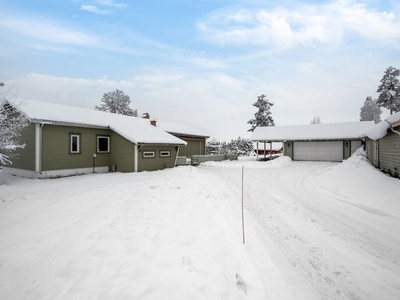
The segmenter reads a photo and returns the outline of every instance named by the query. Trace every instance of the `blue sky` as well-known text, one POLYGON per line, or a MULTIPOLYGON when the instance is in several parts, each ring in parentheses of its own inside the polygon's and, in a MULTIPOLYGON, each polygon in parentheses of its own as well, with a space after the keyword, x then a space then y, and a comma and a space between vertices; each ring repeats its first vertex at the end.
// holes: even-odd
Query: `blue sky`
MULTIPOLYGON (((400 68, 400 3, 396 1, 354 1, 348 0, 326 1, 236 1, 212 0, 196 1, 174 0, 165 1, 69 0, 42 0, 18 1, 0 0, 0 70, 3 81, 18 92, 18 97, 91 108, 99 104, 103 93, 117 89, 123 90, 132 100, 131 106, 141 113, 147 112, 155 119, 180 123, 198 128, 220 141, 241 137, 250 137, 248 121, 256 111, 252 104, 263 93, 274 105, 270 111, 277 125, 308 124, 317 115, 323 123, 358 121, 360 109, 367 95, 377 99, 376 90, 386 68, 390 66, 400 68)), ((388 115, 387 109, 383 109, 383 117, 388 115)))

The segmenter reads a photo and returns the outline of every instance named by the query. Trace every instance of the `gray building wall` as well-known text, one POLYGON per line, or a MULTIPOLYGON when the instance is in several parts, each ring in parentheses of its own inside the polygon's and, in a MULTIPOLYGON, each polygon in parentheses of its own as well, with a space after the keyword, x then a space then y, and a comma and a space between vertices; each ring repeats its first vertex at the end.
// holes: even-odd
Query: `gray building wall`
MULTIPOLYGON (((387 133, 382 139, 376 140, 367 139, 366 146, 367 155, 369 160, 370 160, 371 164, 394 177, 400 178, 400 135, 388 129, 387 133)), ((400 126, 395 128, 396 131, 400 131, 400 126)))
MULTIPOLYGON (((385 137, 379 140, 379 168, 383 171, 391 175, 392 176, 400 178, 400 135, 395 133, 390 130, 385 137)), ((396 129, 399 131, 400 126, 396 129)))

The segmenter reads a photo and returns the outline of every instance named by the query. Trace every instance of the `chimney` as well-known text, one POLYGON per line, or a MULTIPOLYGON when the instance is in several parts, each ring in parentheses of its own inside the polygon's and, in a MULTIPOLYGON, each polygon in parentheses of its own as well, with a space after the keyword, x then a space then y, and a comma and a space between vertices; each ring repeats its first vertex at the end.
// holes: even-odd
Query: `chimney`
POLYGON ((149 119, 150 119, 150 115, 147 113, 143 113, 142 118, 149 119))
POLYGON ((150 121, 151 125, 156 126, 156 122, 158 122, 156 120, 152 120, 150 121))

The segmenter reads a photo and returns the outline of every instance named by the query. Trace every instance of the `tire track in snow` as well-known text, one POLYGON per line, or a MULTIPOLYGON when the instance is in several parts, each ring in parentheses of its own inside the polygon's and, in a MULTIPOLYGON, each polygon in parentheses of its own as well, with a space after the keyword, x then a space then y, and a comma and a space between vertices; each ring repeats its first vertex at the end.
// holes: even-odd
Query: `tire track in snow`
MULTIPOLYGON (((363 273, 374 275, 374 271, 390 269, 387 273, 388 281, 393 279, 391 271, 395 274, 399 274, 399 253, 384 244, 380 243, 373 235, 354 226, 356 221, 345 219, 334 210, 330 211, 325 205, 331 200, 330 195, 322 194, 316 189, 315 179, 319 172, 332 164, 310 163, 291 163, 290 168, 270 169, 245 169, 252 181, 245 184, 246 209, 261 226, 266 234, 279 247, 293 267, 297 269, 310 283, 319 294, 322 299, 374 299, 377 295, 371 295, 374 286, 383 285, 386 279, 380 281, 368 280, 363 273), (299 170, 303 173, 299 176, 299 170)), ((223 175, 225 182, 230 182, 230 188, 238 191, 240 184, 237 179, 232 180, 231 171, 227 170, 223 175)), ((400 286, 391 286, 392 293, 396 294, 400 286)))

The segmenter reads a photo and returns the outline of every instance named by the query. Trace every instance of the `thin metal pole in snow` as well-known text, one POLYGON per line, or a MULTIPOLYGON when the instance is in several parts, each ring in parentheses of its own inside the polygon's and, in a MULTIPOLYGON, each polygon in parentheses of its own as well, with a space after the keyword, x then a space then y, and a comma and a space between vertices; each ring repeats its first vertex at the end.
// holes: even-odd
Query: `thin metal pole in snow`
POLYGON ((245 241, 245 237, 244 220, 244 183, 243 185, 244 181, 244 166, 242 166, 242 228, 243 242, 244 245, 245 241))

